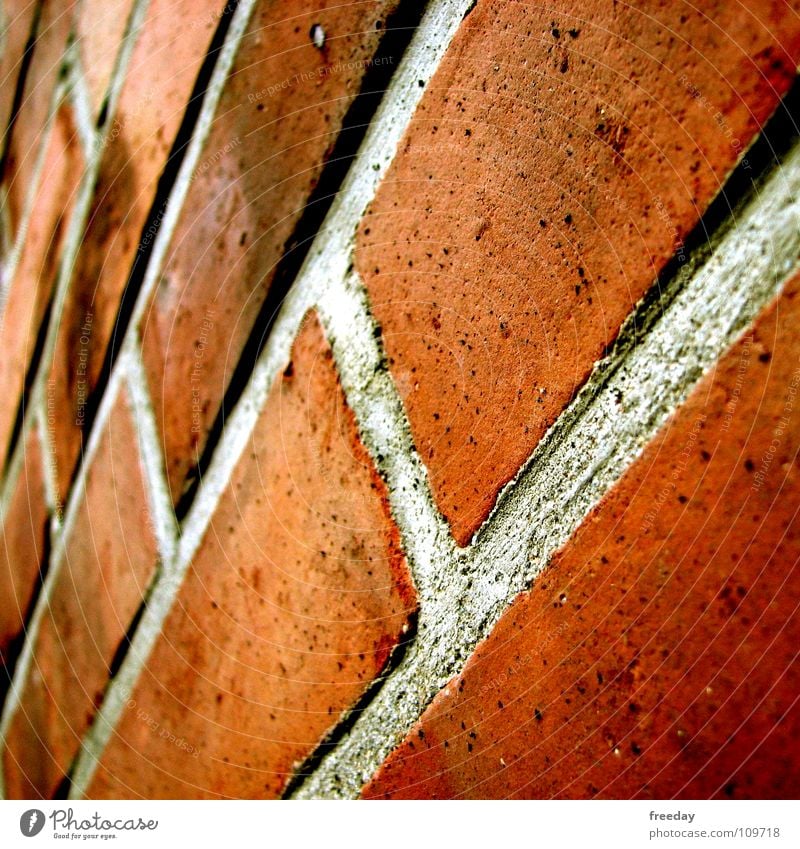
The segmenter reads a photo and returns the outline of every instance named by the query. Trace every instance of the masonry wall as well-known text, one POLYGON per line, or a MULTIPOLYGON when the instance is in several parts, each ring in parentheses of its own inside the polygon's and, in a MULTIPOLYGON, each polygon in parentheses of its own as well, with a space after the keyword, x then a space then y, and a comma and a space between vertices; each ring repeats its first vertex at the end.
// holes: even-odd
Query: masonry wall
POLYGON ((799 795, 800 590, 800 145, 797 132, 800 5, 784 0, 534 4, 511 0, 360 0, 350 3, 249 0, 3 0, 0 10, 1 231, 0 488, 0 773, 6 798, 552 797, 767 798, 799 795))

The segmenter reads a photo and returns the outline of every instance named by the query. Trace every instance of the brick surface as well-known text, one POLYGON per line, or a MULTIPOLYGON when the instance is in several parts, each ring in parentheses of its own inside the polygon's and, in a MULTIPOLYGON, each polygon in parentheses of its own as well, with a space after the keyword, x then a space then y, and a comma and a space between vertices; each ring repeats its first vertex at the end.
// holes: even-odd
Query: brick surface
POLYGON ((30 64, 26 78, 19 113, 8 141, 2 181, 5 194, 6 218, 12 242, 17 233, 27 193, 33 189, 33 177, 39 148, 44 136, 47 119, 51 112, 53 93, 62 65, 62 58, 72 26, 77 0, 44 0, 30 64))
POLYGON ((0 643, 0 692, 7 686, 6 672, 7 664, 14 657, 13 643, 20 634, 28 614, 46 549, 47 516, 41 448, 37 432, 31 430, 26 441, 23 461, 16 484, 1 526, 2 540, 0 544, 0 643))
POLYGON ((83 69, 87 84, 94 116, 98 116, 104 100, 133 5, 133 0, 83 0, 76 24, 76 36, 78 40, 83 69))
POLYGON ((144 488, 143 475, 137 452, 137 435, 125 397, 118 400, 89 471, 83 499, 66 542, 64 558, 35 645, 31 670, 10 729, 7 747, 3 754, 8 798, 51 797, 60 784, 77 751, 81 736, 86 732, 104 692, 112 659, 142 600, 155 567, 157 554, 144 488))
POLYGON ((800 316, 800 282, 796 278, 698 387, 616 487, 593 512, 528 593, 519 597, 468 663, 463 674, 443 691, 365 792, 367 796, 595 797, 701 798, 712 797, 798 798, 800 786, 796 741, 800 726, 798 646, 800 642, 800 517, 800 340, 795 330, 800 316))
POLYGON ((203 448, 233 370, 273 280, 276 264, 287 249, 295 227, 337 138, 344 117, 384 31, 384 20, 397 0, 374 0, 343 5, 335 0, 312 4, 294 0, 279 5, 264 1, 257 6, 223 94, 217 118, 201 156, 162 280, 143 325, 145 357, 168 461, 168 473, 173 496, 178 500, 186 477, 203 448), (318 25, 326 35, 321 49, 312 42, 311 30, 318 25))
POLYGON ((87 400, 96 385, 128 276, 140 246, 140 237, 155 196, 157 185, 217 22, 218 0, 152 0, 139 34, 103 156, 86 234, 78 258, 60 324, 51 373, 60 426, 56 441, 60 491, 63 496, 81 447, 87 400), (153 67, 169 68, 169 72, 153 74, 153 67))
POLYGON ((277 382, 184 582, 176 602, 87 794, 91 797, 274 797, 285 787, 295 764, 309 755, 342 713, 352 706, 383 667, 403 633, 415 599, 386 502, 386 492, 358 438, 354 420, 339 388, 329 349, 315 318, 309 316, 294 347, 292 362, 277 382))
POLYGON ((702 6, 653 0, 633 5, 562 0, 544 6, 511 0, 477 1, 436 73, 360 231, 356 264, 368 287, 395 378, 406 405, 417 447, 429 467, 436 500, 460 544, 465 544, 492 507, 500 487, 512 477, 586 377, 632 307, 650 285, 712 199, 737 159, 793 80, 800 49, 798 10, 780 0, 748 3, 746 8, 719 0, 702 6))
POLYGON ((26 47, 34 21, 35 4, 26 0, 5 0, 0 6, 0 25, 2 25, 2 51, 0 55, 0 130, 4 144, 6 130, 10 119, 14 96, 26 47))
POLYGON ((0 407, 0 455, 7 449, 18 408, 25 377, 47 305, 51 297, 63 244, 84 166, 83 154, 76 134, 71 108, 63 103, 53 122, 53 128, 47 140, 47 152, 41 177, 32 206, 31 217, 19 263, 9 286, 0 321, 0 339, 4 355, 0 360, 0 395, 5 401, 0 407))

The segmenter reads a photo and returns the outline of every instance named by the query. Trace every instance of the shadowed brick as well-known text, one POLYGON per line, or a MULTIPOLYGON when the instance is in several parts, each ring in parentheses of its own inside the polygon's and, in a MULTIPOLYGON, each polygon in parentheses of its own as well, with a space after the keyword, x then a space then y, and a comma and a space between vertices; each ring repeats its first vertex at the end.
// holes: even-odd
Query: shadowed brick
POLYGON ((743 6, 718 0, 702 6, 654 0, 636 4, 558 2, 544 6, 511 0, 477 1, 437 71, 359 232, 357 266, 368 287, 397 385, 405 402, 417 448, 429 468, 436 500, 460 545, 466 544, 494 504, 499 489, 510 479, 584 381, 636 301, 644 294, 713 198, 736 161, 792 82, 800 50, 800 18, 788 3, 764 0, 743 6))
POLYGON ((800 341, 795 329, 800 318, 800 281, 796 277, 700 384, 617 485, 590 515, 529 591, 516 600, 458 677, 443 690, 365 791, 365 795, 430 797, 795 798, 800 792, 800 772, 794 750, 800 723, 799 689, 800 592, 796 574, 800 560, 800 341))
POLYGON ((9 284, 0 321, 0 337, 3 353, 0 359, 0 396, 5 400, 0 407, 0 454, 6 450, 17 412, 25 377, 47 305, 52 295, 62 249, 84 163, 79 140, 76 134, 71 107, 63 103, 53 122, 53 128, 47 140, 47 152, 41 177, 32 206, 31 217, 19 263, 9 284))
POLYGON ((27 439, 19 475, 2 524, 0 550, 0 650, 0 691, 6 688, 6 665, 9 659, 9 650, 24 626, 45 554, 47 527, 47 513, 42 452, 37 431, 31 431, 27 439))
POLYGON ((36 4, 27 0, 4 0, 0 13, 0 24, 2 28, 2 52, 0 52, 0 137, 5 143, 5 135, 10 118, 16 86, 21 69, 26 46, 32 29, 36 4))
POLYGON ((166 453, 170 486, 175 501, 181 496, 186 475, 196 463, 240 355, 275 277, 276 265, 284 253, 297 249, 291 237, 336 142, 344 118, 379 42, 387 13, 396 5, 396 0, 372 0, 344 5, 333 0, 313 4, 293 0, 279 4, 261 2, 256 7, 220 101, 216 120, 199 161, 163 276, 142 325, 144 354, 166 453), (312 29, 325 35, 321 48, 312 41, 312 29))
POLYGON ((48 117, 51 111, 53 93, 62 66, 63 56, 71 29, 77 0, 44 0, 18 115, 8 141, 2 181, 5 196, 3 202, 11 240, 17 235, 26 196, 33 187, 33 179, 39 147, 43 140, 48 117))
POLYGON ((85 494, 67 539, 60 570, 36 639, 30 671, 9 731, 7 746, 3 754, 8 798, 51 797, 62 780, 102 698, 112 660, 142 600, 156 566, 157 554, 137 449, 137 435, 127 401, 122 397, 113 411, 87 475, 85 494))
POLYGON ((202 542, 150 658, 135 688, 88 792, 88 797, 273 797, 281 793, 297 764, 307 757, 380 672, 405 631, 415 598, 381 481, 360 442, 353 417, 339 388, 330 350, 315 317, 309 316, 296 342, 291 363, 276 380, 264 410, 202 542))
POLYGON ((93 118, 98 115, 105 97, 119 49, 120 49, 130 13, 134 4, 134 0, 83 0, 77 22, 76 27, 83 72, 86 78, 90 98, 93 118))
POLYGON ((60 493, 64 494, 81 447, 87 400, 97 383, 126 282, 140 246, 140 237, 155 196, 157 185, 217 22, 214 14, 220 4, 214 0, 152 0, 140 31, 103 155, 87 228, 60 321, 51 374, 59 417, 59 432, 56 440, 60 493))

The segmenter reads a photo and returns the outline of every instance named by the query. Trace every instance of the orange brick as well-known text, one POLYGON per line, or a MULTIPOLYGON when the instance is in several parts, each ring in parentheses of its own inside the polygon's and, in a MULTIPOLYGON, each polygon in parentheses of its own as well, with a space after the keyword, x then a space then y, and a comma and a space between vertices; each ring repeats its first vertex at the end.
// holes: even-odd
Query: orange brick
POLYGON ((143 327, 145 358, 166 452, 171 489, 176 502, 181 495, 187 473, 195 465, 239 357, 273 281, 278 261, 287 250, 292 250, 291 237, 337 139, 344 117, 383 33, 385 17, 397 0, 375 0, 344 5, 336 0, 324 0, 310 9, 302 0, 280 3, 260 2, 256 8, 228 80, 173 241, 173 248, 143 327), (313 44, 310 31, 316 24, 326 34, 322 49, 313 44))
POLYGON ((7 795, 11 798, 51 797, 63 779, 102 698, 114 655, 143 599, 158 558, 144 487, 143 474, 137 451, 137 435, 126 398, 118 399, 88 473, 85 493, 66 542, 63 560, 35 643, 31 669, 8 733, 8 743, 3 753, 7 795))
POLYGON ((718 0, 702 6, 654 0, 632 5, 564 0, 544 6, 512 0, 477 0, 434 77, 358 235, 357 266, 368 286, 394 375, 406 405, 416 444, 430 471, 435 497, 459 544, 466 544, 492 507, 499 490, 514 474, 583 382, 637 300, 644 294, 718 191, 736 161, 793 81, 800 52, 800 17, 784 0, 758 0, 743 7, 718 0))
POLYGON ((45 555, 48 520, 45 497, 43 459, 38 434, 32 430, 27 437, 22 463, 14 490, 2 523, 2 544, 0 548, 0 652, 0 690, 4 690, 7 684, 6 671, 8 662, 13 659, 13 644, 20 634, 27 619, 45 555))
POLYGON ((213 13, 219 9, 216 0, 152 0, 141 28, 104 153, 86 232, 63 311, 50 376, 58 418, 58 432, 55 443, 58 460, 60 494, 64 495, 81 447, 87 400, 96 386, 128 276, 139 249, 140 237, 156 193, 157 185, 217 22, 213 13), (152 73, 155 67, 169 67, 169 73, 152 73))
POLYGON ((281 793, 298 762, 307 757, 386 665, 390 653, 400 640, 416 601, 388 508, 385 489, 359 440, 352 415, 339 388, 331 354, 316 319, 309 316, 295 344, 292 362, 277 382, 191 566, 176 601, 90 787, 88 797, 273 797, 281 793))
POLYGON ((5 203, 11 241, 17 234, 26 197, 33 186, 33 177, 39 148, 44 138, 44 131, 51 108, 53 95, 62 64, 62 59, 71 29, 77 0, 44 0, 35 41, 18 114, 11 134, 7 141, 8 145, 2 181, 6 194, 5 203))
POLYGON ((20 262, 10 283, 0 322, 0 334, 4 355, 0 360, 0 397, 6 400, 0 407, 0 454, 6 450, 14 423, 31 356, 45 311, 52 294, 64 240, 75 201, 75 196, 84 166, 83 154, 76 134, 71 108, 63 103, 54 120, 52 131, 47 141, 47 152, 40 181, 37 187, 20 262))
POLYGON ((77 20, 76 29, 83 69, 86 79, 94 116, 98 115, 104 100, 133 5, 133 0, 83 0, 77 20))
POLYGON ((28 0, 6 0, 0 10, 3 32, 3 49, 0 55, 0 130, 4 144, 6 130, 10 119, 14 96, 28 40, 31 35, 36 5, 28 0))
POLYGON ((704 380, 538 579, 532 590, 517 599, 445 694, 440 694, 365 791, 366 796, 588 798, 796 798, 800 790, 796 742, 800 727, 798 645, 800 641, 800 523, 797 506, 800 495, 800 340, 800 281, 796 278, 704 380))

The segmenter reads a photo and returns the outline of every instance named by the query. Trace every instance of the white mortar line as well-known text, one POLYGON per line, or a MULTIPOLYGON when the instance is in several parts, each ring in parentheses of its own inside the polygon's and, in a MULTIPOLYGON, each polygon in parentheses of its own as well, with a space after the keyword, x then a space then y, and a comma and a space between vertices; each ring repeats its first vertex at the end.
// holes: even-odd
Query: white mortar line
POLYGON ((73 275, 75 263, 83 240, 85 227, 94 193, 94 185, 102 160, 105 143, 112 125, 116 107, 136 38, 131 36, 131 32, 138 33, 150 0, 138 0, 128 25, 134 29, 125 36, 116 61, 113 78, 109 87, 108 104, 108 117, 102 131, 95 133, 95 149, 90 153, 78 193, 78 199, 71 218, 59 268, 51 315, 36 382, 40 383, 47 379, 47 365, 53 354, 59 330, 60 319, 73 275))
MULTIPOLYGON (((40 190, 40 185, 57 113, 65 94, 65 86, 59 82, 55 87, 49 104, 47 118, 41 134, 37 151, 36 151, 31 183, 27 188, 16 237, 2 268, 2 277, 0 281, 0 315, 4 312, 11 286, 20 262, 25 245, 35 203, 40 190)), ((4 206, 7 199, 3 198, 4 206)))
POLYGON ((164 460, 156 417, 150 397, 147 378, 138 346, 131 346, 131 353, 128 360, 127 383, 134 411, 135 422, 138 430, 139 450, 145 474, 153 527, 162 562, 171 562, 176 554, 179 532, 168 484, 164 460))
POLYGON ((70 798, 81 798, 89 787, 100 757, 118 721, 131 690, 148 656, 179 587, 175 561, 183 540, 176 540, 177 533, 171 499, 164 475, 158 432, 147 389, 147 379, 140 360, 138 324, 148 305, 152 291, 159 281, 163 264, 198 162, 212 125, 224 86, 257 0, 242 0, 233 16, 204 98, 197 122, 155 239, 143 282, 135 303, 122 348, 123 354, 132 361, 130 383, 149 411, 150 423, 145 425, 144 443, 158 452, 153 462, 160 469, 151 468, 154 515, 161 526, 163 562, 150 591, 144 612, 119 671, 109 688, 92 725, 83 742, 74 765, 70 798), (173 553, 166 556, 170 545, 173 553))
POLYGON ((24 421, 17 444, 9 462, 7 472, 3 479, 0 491, 0 525, 4 519, 7 511, 13 498, 24 456, 24 444, 32 427, 36 426, 32 416, 30 421, 24 421))
MULTIPOLYGON (((102 132, 96 133, 96 148, 87 165, 79 191, 77 204, 71 219, 55 289, 53 307, 39 370, 31 390, 30 409, 46 402, 47 363, 53 354, 58 332, 58 322, 72 277, 74 264, 83 239, 85 222, 91 205, 94 184, 102 157, 104 142, 113 123, 113 118, 138 34, 143 24, 150 0, 138 0, 130 16, 122 46, 119 51, 108 94, 108 116, 102 132)), ((39 624, 49 600, 59 563, 60 551, 54 548, 51 555, 51 565, 40 595, 0 718, 0 751, 26 681, 39 624)), ((206 98, 201 114, 205 116, 204 134, 208 131, 220 90, 231 64, 235 47, 231 43, 234 39, 237 45, 255 0, 240 5, 235 15, 215 71, 217 86, 216 98, 206 98)), ((99 410, 107 410, 107 402, 125 376, 126 362, 132 346, 129 333, 125 345, 113 370, 88 441, 89 447, 95 443, 104 421, 99 410)), ((61 540, 66 536, 78 495, 82 496, 82 486, 90 456, 88 449, 69 499, 61 540)), ((196 159, 200 144, 196 133, 188 150, 182 173, 188 186, 192 153, 196 159)), ((0 791, 5 786, 0 757, 0 791)), ((171 204, 173 218, 177 218, 176 204, 171 204)), ((24 421, 23 428, 31 426, 24 421)))
POLYGON ((429 5, 378 108, 357 155, 282 306, 265 347, 239 403, 228 420, 216 451, 185 522, 179 560, 186 561, 192 557, 261 411, 273 380, 290 359, 293 341, 305 312, 315 304, 327 289, 340 290, 351 260, 353 237, 386 169, 394 159, 399 143, 424 93, 418 81, 427 82, 435 71, 472 0, 434 0, 429 5))
MULTIPOLYGON (((146 375, 139 350, 132 344, 125 347, 125 376, 137 428, 140 458, 145 472, 147 496, 159 553, 159 566, 148 588, 146 604, 148 610, 157 602, 158 588, 164 581, 163 575, 168 575, 177 550, 178 529, 166 476, 156 420, 149 394, 146 375)), ((70 799, 82 798, 94 773, 97 761, 109 738, 110 716, 117 718, 128 697, 129 687, 118 686, 120 692, 105 697, 96 719, 83 741, 76 762, 69 794, 70 799)), ((138 627, 127 654, 142 651, 141 641, 138 637, 138 627)), ((127 658, 115 681, 126 680, 131 673, 125 670, 127 658)))
MULTIPOLYGON (((18 441, 8 466, 7 473, 4 478, 0 492, 0 526, 4 523, 9 505, 15 494, 15 490, 19 481, 24 462, 25 447, 31 428, 35 426, 35 420, 31 417, 23 423, 23 428, 19 435, 18 441)), ((6 800, 4 771, 3 770, 2 748, 0 745, 0 800, 6 800)))
MULTIPOLYGON (((47 365, 53 356, 59 328, 59 321, 72 279, 76 260, 84 237, 84 231, 94 192, 94 185, 102 159, 105 142, 111 127, 131 56, 140 30, 143 24, 151 0, 136 0, 128 20, 121 47, 118 52, 108 91, 108 116, 102 131, 93 133, 95 150, 87 152, 87 163, 77 193, 77 200, 70 219, 55 284, 52 310, 38 370, 30 393, 32 399, 38 398, 44 399, 46 394, 45 386, 49 372, 47 365)), ((56 90, 63 95, 63 86, 60 82, 56 90)), ((0 298, 4 299, 5 286, 0 291, 0 298)), ((10 281, 11 277, 4 267, 3 272, 10 281)), ((20 252, 25 240, 19 239, 20 252)), ((36 404, 32 402, 28 408, 35 408, 36 404)), ((15 269, 15 263, 9 271, 15 269)))
MULTIPOLYGON (((658 304, 642 307, 625 323, 619 344, 606 360, 597 365, 587 386, 542 440, 520 474, 504 490, 492 515, 468 548, 427 568, 418 566, 428 607, 422 604, 418 636, 402 662, 355 723, 349 734, 297 791, 297 798, 355 797, 441 689, 451 680, 517 595, 526 589, 602 497, 618 480, 696 384, 775 295, 800 259, 800 143, 791 152, 718 238, 707 262, 685 265, 673 283, 677 294, 660 315, 658 304), (641 339, 634 333, 644 319, 651 327, 641 339)), ((363 330, 350 333, 343 316, 331 315, 331 333, 342 334, 338 364, 345 385, 363 383, 365 367, 354 352, 370 344, 363 330)), ((371 415, 372 398, 357 391, 350 399, 368 445, 379 445, 384 438, 371 415)), ((413 504, 394 503, 407 497, 389 489, 396 517, 413 512, 413 504)))
MULTIPOLYGON (((90 207, 94 183, 102 152, 103 134, 95 133, 97 150, 86 150, 87 164, 78 189, 76 205, 71 215, 61 261, 55 284, 54 310, 61 289, 60 300, 62 304, 72 275, 72 267, 82 240, 85 221, 90 207)), ((45 160, 47 144, 58 107, 66 92, 65 84, 59 81, 55 87, 48 115, 47 132, 39 151, 34 173, 33 187, 28 193, 19 236, 13 248, 13 253, 3 268, 3 278, 0 282, 0 312, 5 305, 7 285, 12 281, 24 246, 27 229, 45 160)), ((136 39, 128 36, 132 30, 138 32, 150 0, 136 0, 127 25, 126 35, 116 61, 110 89, 121 89, 130 56, 136 39)), ((41 365, 31 390, 27 410, 23 419, 21 437, 32 426, 28 419, 43 416, 41 432, 43 444, 51 441, 46 423, 45 388, 47 372, 41 365)), ((57 322, 51 315, 48 338, 57 334, 57 322)), ((71 60, 75 58, 74 44, 66 50, 71 60)), ((48 486, 53 486, 52 467, 45 473, 51 476, 48 486)), ((48 358, 43 351, 40 363, 45 364, 48 358)), ((4 503, 0 503, 0 511, 5 509, 4 503)), ((5 480, 3 492, 7 489, 5 480)), ((109 114, 114 114, 110 107, 109 114)))
POLYGON ((426 466, 416 452, 402 401, 385 363, 366 293, 356 272, 350 272, 344 280, 333 282, 322 294, 316 307, 334 352, 341 383, 349 405, 354 412, 362 439, 381 474, 385 477, 394 519, 403 538, 403 545, 413 576, 420 606, 424 608, 436 603, 431 594, 440 562, 455 560, 460 556, 448 525, 436 506, 431 493, 426 466))
POLYGON ((88 162, 97 150, 97 140, 98 134, 95 128, 95 121, 92 111, 91 100, 80 54, 78 41, 73 41, 70 45, 67 52, 69 68, 68 84, 70 101, 72 106, 76 125, 81 142, 85 160, 88 162))
POLYGON ((115 61, 106 93, 106 119, 101 131, 97 133, 97 148, 100 153, 105 139, 105 135, 113 124, 117 106, 126 78, 128 67, 141 30, 145 22, 151 0, 135 0, 134 4, 127 21, 125 31, 115 61))
MULTIPOLYGON (((72 278, 76 259, 83 240, 85 226, 91 206, 95 182, 102 157, 103 147, 113 115, 117 98, 109 95, 109 118, 103 131, 95 134, 96 148, 89 156, 77 190, 75 205, 70 216, 55 283, 51 313, 37 373, 30 391, 32 399, 45 397, 45 385, 49 372, 48 364, 53 354, 58 334, 60 317, 72 278)), ((121 87, 135 39, 126 37, 118 55, 110 91, 121 87)), ((150 0, 137 0, 129 24, 129 28, 142 18, 150 0)), ((31 402, 28 409, 35 409, 37 403, 31 402)), ((61 90, 60 82, 56 89, 61 90)))
MULTIPOLYGON (((100 757, 112 734, 179 590, 183 577, 207 530, 208 524, 248 441, 276 376, 291 358, 291 348, 304 315, 328 286, 339 287, 347 271, 353 235, 376 191, 383 172, 394 158, 399 142, 425 91, 417 82, 430 80, 472 0, 434 0, 429 6, 385 94, 360 149, 284 303, 245 390, 228 419, 211 462, 184 523, 175 562, 166 565, 151 594, 125 660, 110 687, 73 770, 73 799, 85 795, 100 757)), ((172 201, 159 231, 147 273, 134 313, 132 327, 137 324, 151 289, 155 285, 177 214, 170 220, 172 201)), ((173 195, 185 196, 201 146, 196 137, 182 166, 173 195)), ((243 6, 239 7, 230 28, 246 25, 243 6)), ((225 77, 212 83, 217 99, 225 77)), ((213 111, 200 118, 206 125, 213 117, 213 111)), ((254 2, 244 4, 248 16, 254 2)), ((242 32, 236 31, 237 44, 242 32)))
POLYGON ((217 107, 240 43, 257 0, 241 0, 234 14, 226 34, 224 45, 219 53, 212 77, 209 82, 193 134, 171 193, 154 241, 152 251, 137 299, 132 312, 130 327, 135 328, 150 302, 150 296, 160 279, 164 261, 169 248, 173 232, 179 221, 185 199, 193 181, 194 172, 204 148, 216 114, 217 107))
MULTIPOLYGON (((123 361, 111 377, 98 409, 95 425, 89 437, 77 477, 71 489, 63 520, 61 531, 54 540, 49 567, 33 612, 24 643, 15 667, 12 679, 0 718, 0 756, 5 746, 7 733, 16 711, 29 674, 41 622, 48 609, 64 557, 65 546, 84 500, 86 478, 109 417, 115 403, 125 375, 123 361)), ((0 768, 0 790, 4 795, 5 777, 0 768)), ((33 422, 36 415, 35 410, 30 417, 33 422)))
POLYGON ((42 457, 44 486, 48 512, 52 518, 52 533, 57 534, 60 530, 63 518, 62 514, 63 508, 59 498, 54 457, 55 453, 47 418, 47 413, 41 398, 36 401, 35 421, 42 457))

